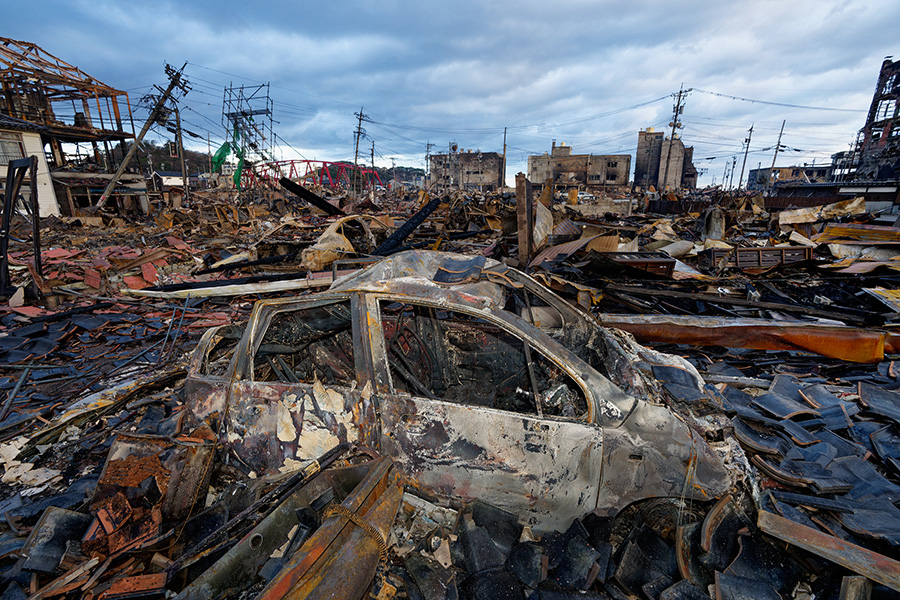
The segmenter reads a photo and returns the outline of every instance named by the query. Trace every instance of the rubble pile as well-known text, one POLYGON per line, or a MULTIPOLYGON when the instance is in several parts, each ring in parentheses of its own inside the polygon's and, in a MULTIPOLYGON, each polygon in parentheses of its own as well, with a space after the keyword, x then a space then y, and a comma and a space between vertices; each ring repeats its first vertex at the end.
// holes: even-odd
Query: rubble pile
MULTIPOLYGON (((113 213, 40 220, 39 270, 33 246, 10 244, 8 285, 17 289, 0 309, 0 456, 4 469, 0 489, 2 598, 511 598, 893 598, 900 590, 900 371, 897 366, 896 231, 891 216, 868 212, 860 199, 812 208, 775 210, 762 197, 717 195, 619 199, 620 215, 520 193, 406 193, 351 200, 308 192, 313 202, 283 192, 248 202, 213 194, 195 206, 165 209, 145 221, 113 213), (702 474, 688 470, 678 491, 624 506, 590 504, 623 492, 595 482, 637 470, 652 479, 650 438, 615 465, 581 466, 599 487, 550 528, 521 506, 539 506, 539 494, 485 492, 463 500, 454 493, 465 476, 477 487, 484 473, 508 473, 539 486, 554 501, 582 486, 564 456, 613 456, 617 428, 605 425, 595 450, 564 447, 547 432, 595 410, 595 420, 628 418, 636 408, 584 408, 542 355, 553 339, 631 396, 682 423, 695 470, 702 443, 730 469, 719 493, 702 495, 702 474), (491 328, 479 330, 477 343, 448 327, 457 352, 440 356, 427 332, 444 318, 395 303, 379 310, 388 374, 358 374, 351 388, 341 388, 342 360, 351 375, 369 343, 343 308, 304 323, 316 331, 305 351, 266 337, 262 298, 277 312, 304 298, 344 298, 353 311, 381 305, 365 295, 433 293, 432 306, 494 305, 524 321, 526 365, 509 383, 484 378, 510 366, 492 358, 459 367, 483 387, 443 389, 438 376, 441 361, 501 346, 491 328), (416 429, 428 412, 399 409, 393 447, 367 443, 395 409, 375 391, 382 377, 409 395, 477 411, 505 406, 529 431, 519 446, 538 449, 545 472, 519 471, 518 454, 486 459, 489 442, 451 427, 416 429), (580 338, 566 325, 569 310, 609 329, 600 358, 589 358, 597 339, 580 338), (434 250, 457 253, 428 275, 402 261, 430 261, 434 250), (444 479, 403 454, 415 446, 447 469, 444 479), (520 216, 530 201, 533 215, 523 239, 520 216), (353 349, 326 341, 331 326, 353 349), (365 266, 384 280, 352 279, 365 266), (448 305, 437 297, 462 285, 448 305)), ((31 223, 17 216, 12 232, 27 239, 31 223)))

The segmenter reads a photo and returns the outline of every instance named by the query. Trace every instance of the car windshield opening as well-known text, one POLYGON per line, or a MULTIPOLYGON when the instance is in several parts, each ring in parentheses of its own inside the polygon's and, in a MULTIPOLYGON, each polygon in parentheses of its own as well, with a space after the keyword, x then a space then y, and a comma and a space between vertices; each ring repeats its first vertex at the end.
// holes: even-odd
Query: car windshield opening
POLYGON ((381 318, 385 339, 385 347, 395 390, 417 396, 473 406, 479 406, 520 413, 573 418, 586 418, 588 413, 586 399, 580 387, 565 371, 523 340, 505 329, 484 319, 460 312, 402 302, 382 301, 381 318))

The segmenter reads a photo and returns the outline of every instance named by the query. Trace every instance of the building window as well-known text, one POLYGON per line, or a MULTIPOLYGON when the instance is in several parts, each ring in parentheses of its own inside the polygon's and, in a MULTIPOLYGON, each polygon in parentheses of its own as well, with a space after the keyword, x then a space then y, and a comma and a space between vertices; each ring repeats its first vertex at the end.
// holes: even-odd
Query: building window
POLYGON ((886 81, 882 90, 882 93, 887 94, 891 92, 896 82, 897 74, 891 74, 886 81))
POLYGON ((607 182, 615 182, 617 179, 617 173, 613 172, 609 172, 611 173, 607 173, 607 177, 606 178, 607 182))
POLYGON ((871 132, 871 141, 874 142, 878 141, 881 137, 882 131, 879 127, 878 129, 873 129, 871 132))
POLYGON ((615 169, 619 166, 618 165, 617 161, 608 161, 607 164, 607 168, 615 169))
POLYGON ((21 135, 16 133, 0 132, 0 165, 8 165, 9 162, 24 158, 24 147, 22 141, 21 135))
POLYGON ((874 120, 879 121, 891 118, 893 117, 896 110, 896 99, 887 99, 879 102, 874 120))
POLYGON ((900 137, 900 125, 894 125, 889 136, 893 138, 900 137))
POLYGON ((601 178, 600 175, 590 175, 589 177, 589 181, 600 181, 601 178))

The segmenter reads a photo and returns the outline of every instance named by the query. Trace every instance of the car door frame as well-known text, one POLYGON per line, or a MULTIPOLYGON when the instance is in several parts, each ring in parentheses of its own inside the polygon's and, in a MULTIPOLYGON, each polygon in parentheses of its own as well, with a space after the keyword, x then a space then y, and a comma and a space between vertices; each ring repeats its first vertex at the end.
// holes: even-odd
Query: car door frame
POLYGON ((404 296, 400 293, 365 293, 366 334, 371 344, 373 379, 379 406, 381 451, 392 457, 409 478, 409 483, 426 496, 468 501, 478 498, 523 515, 530 524, 546 529, 567 525, 574 518, 595 509, 602 476, 603 454, 603 427, 594 420, 596 407, 591 390, 577 372, 560 357, 510 322, 488 311, 458 304, 404 296), (379 303, 395 301, 458 312, 485 320, 530 346, 567 373, 580 388, 588 403, 589 419, 582 420, 522 413, 431 399, 395 391, 388 362, 379 303), (484 419, 489 419, 492 426, 485 426, 484 419), (454 422, 466 422, 464 426, 455 426, 454 422))
POLYGON ((341 292, 285 301, 267 301, 256 306, 230 369, 227 398, 226 438, 237 458, 253 469, 269 472, 292 467, 292 461, 305 461, 318 457, 337 443, 350 442, 369 447, 374 440, 375 411, 367 374, 371 372, 370 357, 361 341, 360 325, 362 305, 360 294, 341 292), (352 386, 330 385, 317 386, 307 382, 255 381, 254 376, 256 354, 274 318, 281 313, 349 302, 355 378, 352 386))

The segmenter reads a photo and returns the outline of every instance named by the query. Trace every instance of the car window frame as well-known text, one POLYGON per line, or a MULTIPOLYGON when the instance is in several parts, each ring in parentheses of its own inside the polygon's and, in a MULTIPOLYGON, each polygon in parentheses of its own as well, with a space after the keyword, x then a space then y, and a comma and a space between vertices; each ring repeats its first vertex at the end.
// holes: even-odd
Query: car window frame
MULTIPOLYGON (((354 294, 346 293, 324 296, 317 296, 306 299, 292 299, 286 302, 273 301, 260 306, 256 315, 251 315, 252 329, 245 333, 247 341, 243 349, 246 358, 236 371, 234 380, 251 383, 280 383, 290 385, 314 385, 306 382, 267 382, 259 381, 254 378, 256 354, 268 328, 276 315, 287 312, 312 308, 345 302, 349 303, 351 322, 351 334, 355 341, 357 336, 355 314, 360 308, 359 303, 354 294)), ((357 356, 357 350, 354 343, 354 354, 353 358, 355 367, 354 382, 360 384, 360 371, 357 356)))
MULTIPOLYGON (((431 300, 389 293, 370 292, 366 294, 365 308, 369 316, 369 338, 374 342, 374 335, 378 336, 378 352, 373 344, 373 361, 380 363, 376 368, 383 369, 387 388, 379 391, 389 395, 408 396, 418 398, 430 402, 439 402, 456 406, 470 406, 451 402, 440 398, 436 400, 418 395, 403 392, 396 389, 393 383, 393 377, 387 359, 384 331, 381 320, 380 305, 381 301, 406 303, 438 309, 455 311, 473 317, 483 319, 498 327, 521 342, 529 344, 532 350, 540 353, 569 376, 583 393, 587 404, 588 415, 585 419, 548 415, 538 416, 537 412, 531 413, 523 413, 488 407, 476 407, 480 410, 486 410, 506 415, 513 415, 538 419, 549 419, 600 426, 596 419, 595 396, 580 374, 560 357, 545 346, 528 337, 525 331, 512 327, 518 322, 530 327, 542 335, 546 335, 526 320, 505 310, 495 310, 504 314, 504 319, 494 314, 495 309, 477 309, 451 302, 431 300), (373 325, 373 316, 377 324, 377 333, 373 325)), ((594 370, 588 364, 575 357, 580 362, 583 369, 594 370)), ((559 343, 547 336, 552 344, 559 343)))

